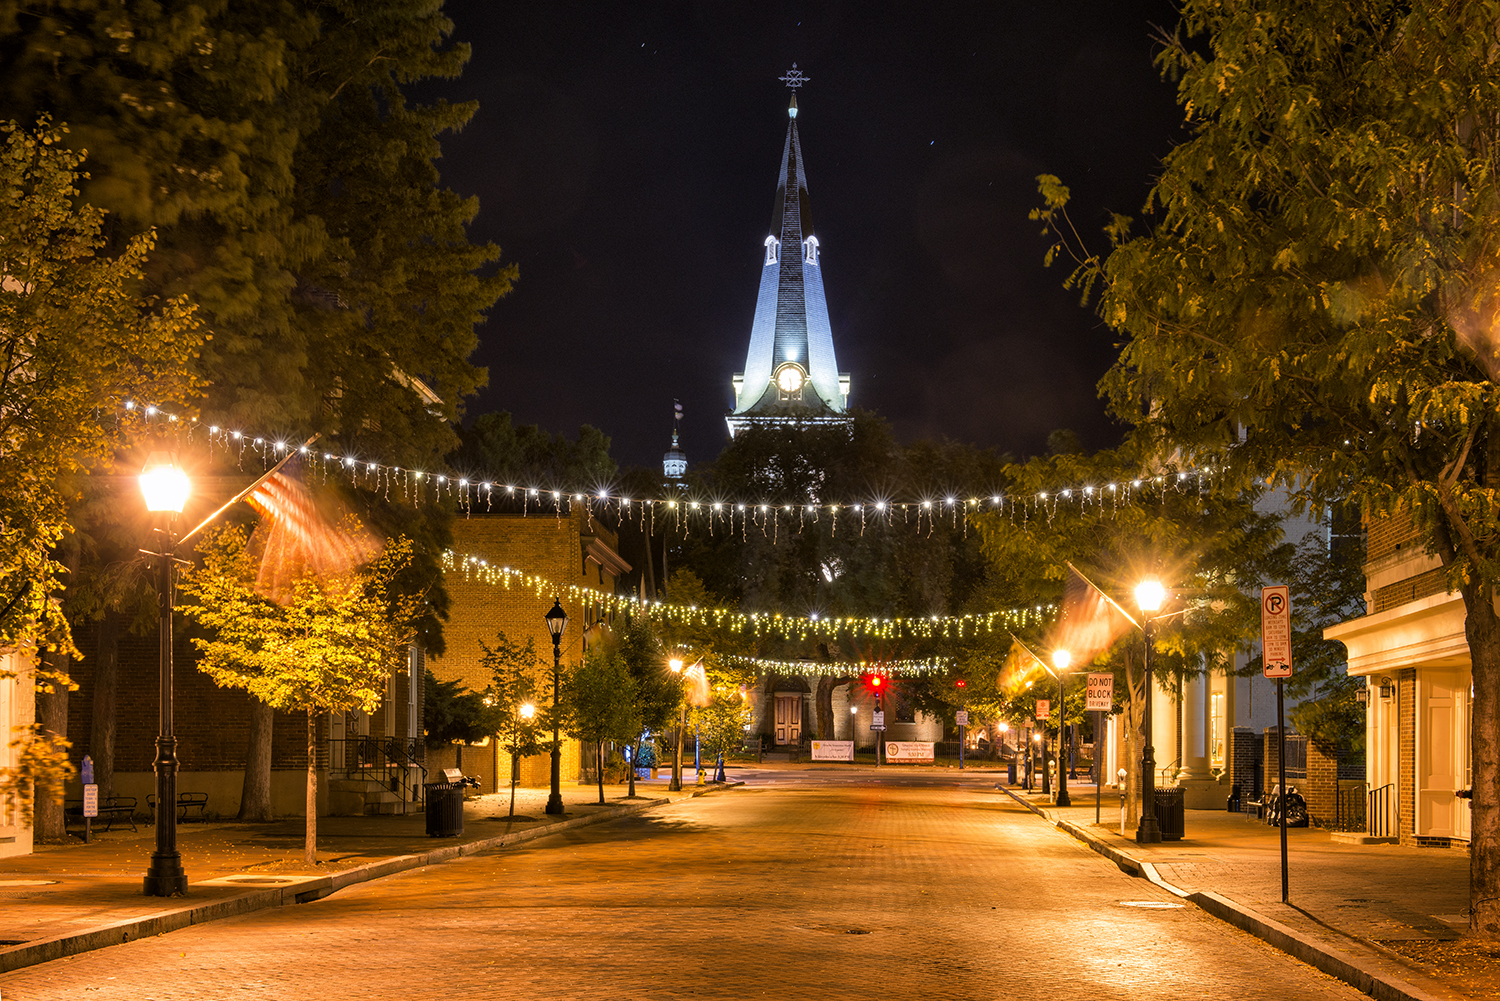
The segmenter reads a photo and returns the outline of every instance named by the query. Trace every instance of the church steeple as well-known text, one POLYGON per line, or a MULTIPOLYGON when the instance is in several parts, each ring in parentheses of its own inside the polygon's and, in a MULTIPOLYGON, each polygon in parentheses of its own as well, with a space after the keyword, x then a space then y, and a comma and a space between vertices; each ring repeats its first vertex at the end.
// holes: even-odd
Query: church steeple
POLYGON ((727 419, 731 435, 753 423, 819 423, 845 420, 849 385, 849 375, 838 372, 823 284, 820 241, 813 228, 797 120, 796 89, 809 80, 795 66, 783 79, 793 92, 770 233, 765 239, 761 279, 744 371, 734 377, 735 408, 727 419))

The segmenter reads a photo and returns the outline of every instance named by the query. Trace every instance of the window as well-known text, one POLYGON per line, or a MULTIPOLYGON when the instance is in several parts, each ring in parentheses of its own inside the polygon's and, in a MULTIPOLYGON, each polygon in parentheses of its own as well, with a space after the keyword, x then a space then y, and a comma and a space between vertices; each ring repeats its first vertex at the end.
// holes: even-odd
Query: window
POLYGON ((819 241, 815 235, 809 235, 803 242, 805 263, 815 266, 819 265, 818 256, 819 241))
MULTIPOLYGON (((1224 692, 1213 692, 1211 696, 1210 743, 1210 766, 1224 767, 1225 762, 1224 731, 1225 723, 1224 716, 1225 696, 1224 692)), ((1229 683, 1233 683, 1231 678, 1229 683)))
POLYGON ((779 259, 779 245, 780 241, 774 236, 768 236, 765 241, 766 255, 764 264, 768 266, 778 263, 779 259))

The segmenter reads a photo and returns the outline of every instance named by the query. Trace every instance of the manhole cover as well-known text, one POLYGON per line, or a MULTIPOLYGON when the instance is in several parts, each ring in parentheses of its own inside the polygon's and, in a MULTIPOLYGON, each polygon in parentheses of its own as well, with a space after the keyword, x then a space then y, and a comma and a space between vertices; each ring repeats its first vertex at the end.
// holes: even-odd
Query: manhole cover
POLYGON ((1132 907, 1146 909, 1175 909, 1182 908, 1186 906, 1180 903, 1161 901, 1121 901, 1120 906, 1132 907))
POLYGON ((5 879, 0 881, 0 887, 38 886, 51 885, 55 885, 59 882, 58 880, 36 879, 5 879))

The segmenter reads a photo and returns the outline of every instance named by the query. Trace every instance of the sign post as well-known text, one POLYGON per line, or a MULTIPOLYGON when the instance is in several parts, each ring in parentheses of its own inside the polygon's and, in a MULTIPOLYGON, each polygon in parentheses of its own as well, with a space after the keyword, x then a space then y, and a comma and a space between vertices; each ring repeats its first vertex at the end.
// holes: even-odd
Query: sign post
POLYGON ((873 712, 871 730, 876 733, 876 744, 875 749, 876 767, 880 767, 882 754, 882 734, 886 730, 885 715, 877 699, 877 707, 873 712))
POLYGON ((1263 675, 1276 681, 1277 703, 1279 820, 1280 834, 1282 902, 1287 903, 1289 895, 1286 803, 1288 798, 1285 771, 1285 731, 1283 689, 1284 679, 1292 675, 1291 647, 1291 601, 1288 585, 1263 586, 1261 594, 1262 624, 1263 675))
POLYGON ((1106 672, 1090 672, 1086 679, 1086 693, 1085 710, 1095 712, 1093 768, 1096 780, 1096 825, 1101 822, 1102 778, 1102 767, 1101 754, 1103 742, 1104 719, 1112 707, 1113 674, 1106 672))
POLYGON ((91 756, 85 755, 81 763, 81 776, 83 787, 84 843, 90 843, 92 819, 98 816, 98 787, 95 782, 94 767, 91 756))
POLYGON ((956 719, 959 735, 959 769, 963 771, 965 762, 965 732, 968 721, 968 714, 967 710, 958 710, 956 714, 956 719))

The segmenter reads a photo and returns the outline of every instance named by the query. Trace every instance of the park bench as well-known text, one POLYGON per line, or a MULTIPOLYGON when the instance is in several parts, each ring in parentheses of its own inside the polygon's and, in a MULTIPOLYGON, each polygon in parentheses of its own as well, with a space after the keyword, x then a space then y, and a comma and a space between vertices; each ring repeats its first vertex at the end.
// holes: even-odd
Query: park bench
MULTIPOLYGON (((104 832, 111 830, 113 823, 117 821, 129 823, 133 833, 137 831, 134 816, 138 800, 133 796, 113 796, 100 799, 97 817, 93 818, 96 824, 102 823, 104 832)), ((65 804, 65 816, 68 821, 84 821, 82 800, 74 800, 65 804)))
MULTIPOLYGON (((209 794, 201 792, 180 792, 177 796, 177 820, 185 822, 191 819, 206 821, 206 810, 209 794)), ((151 812, 152 824, 155 825, 156 807, 155 793, 147 795, 148 806, 151 812)))

